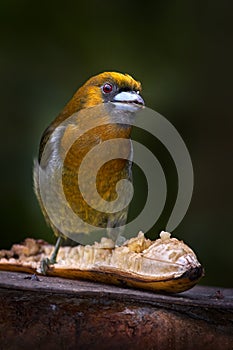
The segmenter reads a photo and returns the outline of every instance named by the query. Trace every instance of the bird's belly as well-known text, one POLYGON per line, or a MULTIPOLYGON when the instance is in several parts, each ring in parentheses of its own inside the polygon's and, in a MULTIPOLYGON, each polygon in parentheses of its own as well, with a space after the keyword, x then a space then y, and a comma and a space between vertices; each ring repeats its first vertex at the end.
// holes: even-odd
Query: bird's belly
MULTIPOLYGON (((92 173, 91 164, 89 170, 85 175, 85 180, 86 186, 84 189, 84 193, 80 190, 78 178, 78 171, 74 169, 64 169, 62 178, 63 190, 67 201, 74 212, 84 221, 91 225, 104 228, 107 227, 114 227, 124 224, 127 218, 127 214, 128 208, 124 208, 116 213, 111 213, 104 211, 94 209, 99 206, 95 198, 95 206, 91 201, 88 204, 85 199, 87 197, 85 191, 88 191, 89 197, 90 199, 91 195, 90 191, 96 186, 97 191, 100 195, 100 199, 111 202, 117 199, 116 185, 120 180, 125 179, 131 181, 131 162, 123 159, 118 159, 116 160, 112 160, 103 165, 98 171, 95 184, 91 183, 92 179, 92 173)), ((127 196, 127 192, 123 195, 127 196)))

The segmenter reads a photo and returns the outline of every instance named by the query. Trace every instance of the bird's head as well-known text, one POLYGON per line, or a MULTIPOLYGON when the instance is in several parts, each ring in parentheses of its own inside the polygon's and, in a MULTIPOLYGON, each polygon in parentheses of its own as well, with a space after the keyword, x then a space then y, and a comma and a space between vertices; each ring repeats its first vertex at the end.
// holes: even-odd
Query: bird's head
POLYGON ((57 127, 65 120, 75 113, 85 109, 109 102, 114 104, 121 109, 125 109, 129 111, 134 111, 144 106, 144 102, 140 94, 141 90, 141 83, 132 78, 130 75, 116 72, 105 72, 89 78, 84 85, 80 87, 62 111, 52 122, 44 132, 42 136, 40 144, 39 159, 40 160, 45 146, 50 136, 57 127))
POLYGON ((75 94, 71 100, 67 105, 64 111, 69 115, 78 111, 85 108, 93 107, 99 104, 111 102, 124 108, 124 106, 128 107, 133 106, 137 107, 145 105, 140 93, 141 93, 141 83, 133 79, 130 75, 114 72, 105 72, 98 75, 91 77, 75 94))

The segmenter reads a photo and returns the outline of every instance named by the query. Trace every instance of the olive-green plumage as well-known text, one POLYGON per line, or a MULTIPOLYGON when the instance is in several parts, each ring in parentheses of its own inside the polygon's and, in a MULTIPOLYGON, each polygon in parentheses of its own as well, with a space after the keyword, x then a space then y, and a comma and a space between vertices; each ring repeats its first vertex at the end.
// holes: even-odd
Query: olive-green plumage
MULTIPOLYGON (((112 201, 116 199, 116 185, 120 179, 124 179, 131 180, 131 164, 130 155, 132 151, 130 139, 131 125, 124 124, 124 113, 129 113, 122 108, 122 123, 115 124, 111 120, 111 115, 105 107, 111 104, 126 106, 134 105, 140 108, 144 103, 140 95, 141 88, 141 84, 128 75, 114 72, 105 72, 89 79, 74 95, 63 110, 44 132, 40 144, 38 161, 35 162, 34 171, 34 188, 44 216, 56 235, 65 236, 63 230, 52 222, 42 200, 39 177, 39 172, 41 168, 46 173, 49 181, 56 181, 57 167, 59 163, 58 158, 62 160, 62 184, 64 193, 66 200, 73 212, 90 225, 105 228, 109 228, 122 225, 126 222, 127 216, 127 208, 115 213, 111 213, 99 211, 87 204, 82 195, 78 185, 78 176, 80 166, 85 155, 96 146, 107 140, 119 138, 128 140, 125 145, 122 151, 127 159, 113 159, 104 164, 98 171, 96 181, 96 187, 101 197, 107 201, 112 201), (90 121, 97 117, 104 121, 103 125, 92 128, 78 138, 68 147, 69 144, 72 132, 83 128, 83 124, 86 120, 90 121), (66 125, 61 132, 54 136, 60 126, 71 116, 78 112, 79 117, 66 125), (63 152, 67 147, 69 148, 68 152, 62 157, 63 152), (96 116, 97 110, 101 111, 99 116, 96 116), (99 105, 98 109, 92 108, 99 105)), ((66 218, 61 206, 56 206, 56 202, 60 200, 59 196, 50 200, 51 201, 55 215, 65 222, 66 218)), ((85 175, 87 183, 89 183, 89 178, 95 166, 95 159, 92 159, 85 175)), ((91 236, 91 232, 75 232, 75 226, 70 233, 73 239, 76 240, 75 234, 87 233, 91 236)))

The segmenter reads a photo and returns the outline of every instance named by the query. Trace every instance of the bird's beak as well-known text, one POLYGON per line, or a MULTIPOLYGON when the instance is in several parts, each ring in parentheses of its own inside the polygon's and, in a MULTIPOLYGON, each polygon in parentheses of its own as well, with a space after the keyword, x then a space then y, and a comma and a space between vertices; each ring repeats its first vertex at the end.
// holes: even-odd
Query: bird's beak
POLYGON ((143 98, 135 91, 123 91, 119 93, 114 97, 112 102, 126 103, 126 104, 130 103, 134 103, 139 105, 144 106, 145 103, 144 102, 143 98))

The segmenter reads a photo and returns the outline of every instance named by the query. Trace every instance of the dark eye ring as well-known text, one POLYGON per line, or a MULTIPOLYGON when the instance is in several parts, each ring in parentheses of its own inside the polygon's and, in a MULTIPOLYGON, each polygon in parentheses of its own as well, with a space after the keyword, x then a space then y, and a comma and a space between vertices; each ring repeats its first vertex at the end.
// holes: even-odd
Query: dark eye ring
POLYGON ((107 83, 106 82, 103 86, 103 88, 102 88, 104 93, 110 93, 111 92, 113 88, 111 84, 107 83))

